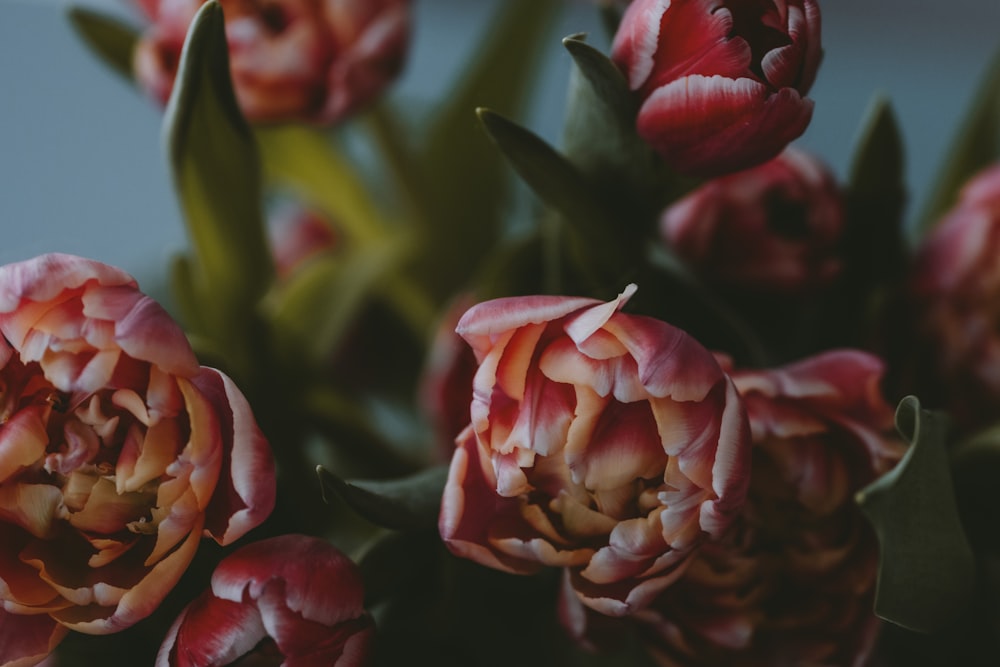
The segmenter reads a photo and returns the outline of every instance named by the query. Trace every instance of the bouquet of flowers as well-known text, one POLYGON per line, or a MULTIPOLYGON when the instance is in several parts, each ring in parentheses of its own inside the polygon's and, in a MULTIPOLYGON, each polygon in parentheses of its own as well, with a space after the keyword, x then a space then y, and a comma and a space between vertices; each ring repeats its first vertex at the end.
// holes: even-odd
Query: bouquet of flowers
POLYGON ((405 63, 413 15, 409 0, 134 0, 145 16, 142 26, 77 6, 69 19, 94 52, 163 107, 164 144, 190 247, 164 271, 170 295, 161 306, 124 271, 92 259, 55 252, 0 267, 0 666, 154 664, 158 667, 388 665, 991 665, 1000 661, 1000 307, 1000 62, 990 70, 921 221, 905 225, 902 139, 889 101, 877 99, 862 125, 848 178, 841 184, 817 156, 788 145, 808 128, 814 105, 808 94, 822 62, 820 0, 644 0, 595 2, 607 35, 572 34, 561 41, 573 63, 562 144, 554 146, 517 120, 559 0, 506 0, 455 88, 427 113, 410 113, 384 96, 405 63))

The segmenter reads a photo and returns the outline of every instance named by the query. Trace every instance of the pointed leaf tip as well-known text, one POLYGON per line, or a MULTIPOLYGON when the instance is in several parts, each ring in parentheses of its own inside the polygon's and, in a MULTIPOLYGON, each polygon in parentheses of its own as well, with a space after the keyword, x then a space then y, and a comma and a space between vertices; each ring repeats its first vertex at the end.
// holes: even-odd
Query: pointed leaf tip
POLYGON ((317 472, 324 490, 324 499, 329 501, 326 491, 333 492, 362 517, 379 526, 396 530, 423 530, 436 528, 442 496, 448 472, 447 466, 438 466, 424 470, 408 477, 392 480, 363 480, 347 481, 318 465, 317 472))
POLYGON ((70 6, 67 15, 73 28, 87 45, 92 50, 119 74, 130 80, 133 76, 132 63, 134 50, 138 39, 138 33, 135 28, 114 18, 82 6, 70 6))
POLYGON ((946 449, 947 417, 922 409, 917 398, 910 396, 902 400, 897 409, 896 422, 898 430, 912 444, 895 468, 857 493, 857 501, 873 525, 880 543, 880 558, 874 612, 883 619, 912 630, 926 633, 940 630, 956 622, 969 607, 975 589, 975 559, 959 519, 946 449))

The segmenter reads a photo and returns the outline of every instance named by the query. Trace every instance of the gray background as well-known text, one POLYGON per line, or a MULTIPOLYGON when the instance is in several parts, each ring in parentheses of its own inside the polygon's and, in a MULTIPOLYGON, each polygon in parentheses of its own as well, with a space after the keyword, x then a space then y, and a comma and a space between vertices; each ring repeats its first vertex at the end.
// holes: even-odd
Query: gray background
MULTIPOLYGON (((161 111, 90 55, 70 29, 64 15, 66 3, 55 0, 0 0, 0 261, 8 262, 55 250, 85 255, 121 266, 147 284, 161 279, 168 254, 184 247, 184 237, 160 148, 161 111)), ((858 124, 873 94, 883 91, 892 99, 900 118, 910 160, 911 214, 918 208, 924 193, 993 50, 1000 44, 1000 0, 827 0, 822 3, 826 58, 811 96, 817 101, 813 123, 799 144, 820 154, 843 177, 858 124)), ((445 91, 498 2, 494 0, 416 0, 415 40, 406 75, 392 93, 397 101, 428 102, 445 91)), ((553 38, 531 115, 521 120, 550 140, 557 142, 570 63, 557 38, 578 31, 592 31, 595 43, 604 45, 593 7, 583 0, 570 1, 553 38)), ((91 0, 87 3, 132 18, 125 0, 91 0)))

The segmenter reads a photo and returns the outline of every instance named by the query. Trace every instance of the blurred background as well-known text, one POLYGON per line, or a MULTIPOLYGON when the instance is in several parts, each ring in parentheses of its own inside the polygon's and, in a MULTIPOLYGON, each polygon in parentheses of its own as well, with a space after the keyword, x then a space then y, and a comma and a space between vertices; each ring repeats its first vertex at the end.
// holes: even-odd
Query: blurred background
MULTIPOLYGON (((172 193, 160 141, 161 111, 91 54, 73 32, 65 16, 68 3, 61 0, 0 0, 0 224, 3 230, 0 261, 6 263, 50 251, 72 252, 114 264, 132 272, 148 290, 164 278, 168 256, 185 245, 183 228, 172 193)), ((909 215, 917 213, 925 193, 992 54, 1000 45, 1000 3, 993 0, 822 0, 825 60, 811 95, 817 103, 813 123, 798 144, 822 156, 840 177, 845 175, 858 126, 874 94, 888 95, 900 118, 908 157, 909 215)), ((502 0, 415 0, 415 30, 409 67, 391 97, 411 109, 429 108, 448 88, 502 0)), ((592 34, 591 42, 606 49, 608 43, 592 3, 567 0, 546 57, 540 62, 540 80, 530 113, 517 120, 558 144, 570 61, 558 39, 581 30, 592 34)), ((140 19, 127 0, 80 0, 81 4, 103 9, 139 24, 140 19)))

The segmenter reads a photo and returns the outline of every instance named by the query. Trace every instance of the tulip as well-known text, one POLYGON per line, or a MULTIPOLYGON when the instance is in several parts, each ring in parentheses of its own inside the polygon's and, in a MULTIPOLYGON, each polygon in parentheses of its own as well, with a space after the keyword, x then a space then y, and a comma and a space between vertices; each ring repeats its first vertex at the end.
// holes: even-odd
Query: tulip
POLYGON ((805 98, 816 76, 821 57, 819 8, 815 0, 634 0, 625 12, 612 46, 612 57, 641 101, 637 121, 637 132, 679 173, 696 176, 715 176, 754 166, 774 157, 791 141, 803 133, 811 118, 814 102, 805 98))
POLYGON ((276 211, 268 220, 269 238, 278 278, 288 278, 309 260, 334 249, 337 245, 337 235, 329 221, 313 210, 293 205, 287 205, 276 211))
POLYGON ((1000 165, 994 165, 980 173, 963 188, 956 204, 928 235, 918 249, 912 268, 908 288, 912 317, 911 326, 920 347, 910 358, 919 365, 915 372, 917 386, 912 388, 929 406, 949 409, 958 430, 967 432, 996 421, 1000 395, 1000 317, 1000 263, 997 259, 1000 248, 1000 165))
MULTIPOLYGON (((170 591, 192 559, 203 534, 227 545, 260 523, 273 508, 275 489, 272 455, 246 400, 230 379, 217 370, 199 366, 182 330, 157 303, 139 291, 133 278, 119 269, 70 255, 52 254, 0 267, 0 546, 0 600, 5 611, 3 630, 39 642, 60 632, 56 625, 86 633, 105 634, 125 629, 150 614, 170 591)), ((0 665, 9 663, 19 646, 0 641, 0 665)))
MULTIPOLYGON (((868 353, 839 349, 777 369, 733 372, 732 377, 747 407, 753 438, 751 483, 745 508, 723 540, 703 546, 679 580, 647 608, 629 620, 661 665, 866 665, 879 630, 879 622, 872 612, 878 554, 874 533, 853 500, 855 493, 900 460, 904 445, 892 432, 893 413, 880 394, 883 363, 868 353)), ((596 643, 608 635, 607 620, 589 618, 584 611, 570 606, 562 611, 565 625, 578 638, 596 643)))
MULTIPOLYGON (((325 125, 339 122, 373 100, 402 71, 409 40, 409 0, 249 0, 219 0, 224 11, 231 72, 237 100, 245 116, 253 122, 301 121, 325 125)), ((137 0, 152 24, 136 47, 133 65, 139 84, 164 105, 172 90, 181 51, 189 24, 205 0, 137 0)))
POLYGON ((536 296, 499 299, 474 306, 461 318, 457 330, 472 347, 480 364, 473 381, 471 424, 458 439, 443 498, 439 529, 452 553, 507 572, 529 574, 546 566, 566 568, 574 591, 583 604, 608 615, 626 615, 642 607, 679 576, 704 539, 720 538, 742 506, 747 484, 749 436, 744 409, 731 382, 712 355, 687 334, 662 321, 618 312, 635 290, 634 285, 608 303, 582 298, 536 296))
POLYGON ((788 149, 778 157, 757 167, 710 181, 668 208, 661 217, 662 237, 692 269, 710 283, 728 290, 786 295, 811 293, 830 284, 841 272, 840 243, 844 226, 844 206, 833 176, 820 162, 803 152, 788 149))
POLYGON ((244 546, 220 562, 212 575, 210 587, 183 610, 171 628, 157 655, 156 667, 196 667, 238 664, 279 664, 291 667, 354 667, 367 664, 374 623, 363 607, 364 594, 360 571, 347 557, 325 541, 304 535, 283 535, 244 546))

